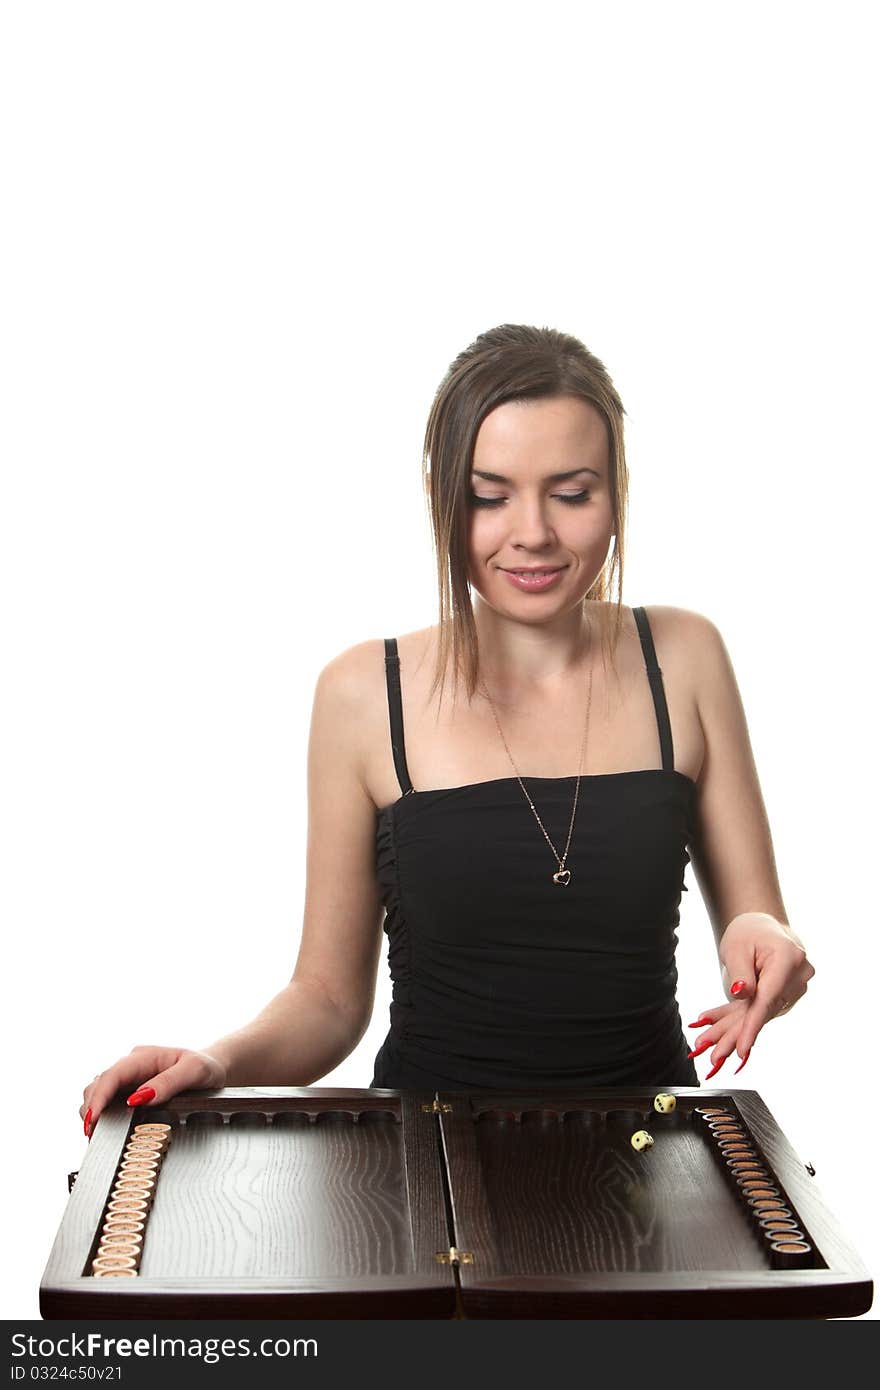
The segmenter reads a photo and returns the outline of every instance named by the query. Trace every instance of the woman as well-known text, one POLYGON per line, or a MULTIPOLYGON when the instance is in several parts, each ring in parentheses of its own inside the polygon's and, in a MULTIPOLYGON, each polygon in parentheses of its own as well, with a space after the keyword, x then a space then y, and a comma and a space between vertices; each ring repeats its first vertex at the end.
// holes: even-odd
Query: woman
POLYGON ((717 628, 698 613, 667 607, 625 609, 621 602, 627 493, 622 403, 603 365, 578 339, 549 329, 506 324, 482 335, 452 363, 435 397, 425 435, 424 468, 440 581, 439 626, 347 649, 320 673, 315 691, 308 759, 309 823, 304 927, 294 977, 253 1022, 204 1049, 137 1047, 86 1086, 80 1112, 88 1135, 111 1097, 125 1087, 130 1105, 159 1106, 182 1089, 243 1084, 313 1085, 352 1052, 370 1022, 384 919, 394 991, 389 1034, 376 1060, 372 1086, 411 1089, 697 1085, 693 1058, 711 1049, 708 1079, 736 1052, 741 1070, 762 1027, 801 998, 814 971, 786 920, 764 808, 734 674, 717 628), (702 1030, 689 1050, 676 1005, 675 945, 684 866, 691 859, 716 935, 726 998, 688 1026, 702 1030))

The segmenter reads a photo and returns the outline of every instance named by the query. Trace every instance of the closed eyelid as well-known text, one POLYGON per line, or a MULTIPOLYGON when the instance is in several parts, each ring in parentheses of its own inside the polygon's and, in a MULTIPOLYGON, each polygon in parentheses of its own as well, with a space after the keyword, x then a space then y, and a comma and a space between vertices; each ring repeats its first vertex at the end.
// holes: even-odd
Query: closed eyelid
MULTIPOLYGON (((582 503, 589 499, 592 491, 588 487, 567 493, 553 493, 552 496, 564 502, 573 503, 582 503)), ((486 504, 502 502, 508 499, 503 495, 494 495, 490 497, 476 494, 472 491, 470 495, 472 501, 486 504)))

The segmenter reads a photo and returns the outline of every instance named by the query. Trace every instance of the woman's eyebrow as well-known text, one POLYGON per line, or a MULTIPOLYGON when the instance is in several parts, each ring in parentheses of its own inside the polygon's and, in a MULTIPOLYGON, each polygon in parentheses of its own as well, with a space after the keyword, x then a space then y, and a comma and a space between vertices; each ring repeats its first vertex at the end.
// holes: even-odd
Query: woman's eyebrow
MULTIPOLYGON (((601 474, 595 470, 587 467, 583 467, 564 472, 548 475, 545 481, 550 482, 556 482, 565 480, 584 472, 593 474, 597 479, 601 479, 601 474)), ((473 469, 472 475, 487 481, 505 484, 510 484, 512 480, 504 476, 491 472, 473 469)))

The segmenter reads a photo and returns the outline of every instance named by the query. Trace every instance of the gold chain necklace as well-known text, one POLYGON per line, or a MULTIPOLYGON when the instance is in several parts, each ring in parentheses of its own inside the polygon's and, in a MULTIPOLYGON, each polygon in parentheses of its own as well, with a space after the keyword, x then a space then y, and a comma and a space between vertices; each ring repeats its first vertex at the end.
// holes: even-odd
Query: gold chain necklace
POLYGON ((571 841, 577 805, 589 721, 592 689, 592 659, 589 666, 587 704, 583 738, 573 806, 567 841, 564 853, 561 858, 542 823, 534 804, 522 780, 504 736, 494 705, 482 680, 480 684, 484 694, 489 702, 500 735, 517 778, 540 828, 558 863, 558 870, 553 875, 553 883, 567 885, 571 879, 571 870, 564 867, 571 841))

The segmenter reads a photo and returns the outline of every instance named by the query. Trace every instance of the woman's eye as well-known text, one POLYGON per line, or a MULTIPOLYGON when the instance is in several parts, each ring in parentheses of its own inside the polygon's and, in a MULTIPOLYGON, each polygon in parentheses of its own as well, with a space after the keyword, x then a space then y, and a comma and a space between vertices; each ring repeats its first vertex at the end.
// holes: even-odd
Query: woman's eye
MULTIPOLYGON (((588 501, 590 491, 586 489, 579 492, 570 494, 553 494, 557 499, 570 505, 578 505, 588 501)), ((471 493, 471 501, 476 506, 490 507, 497 506, 507 500, 502 497, 487 498, 471 493)))

